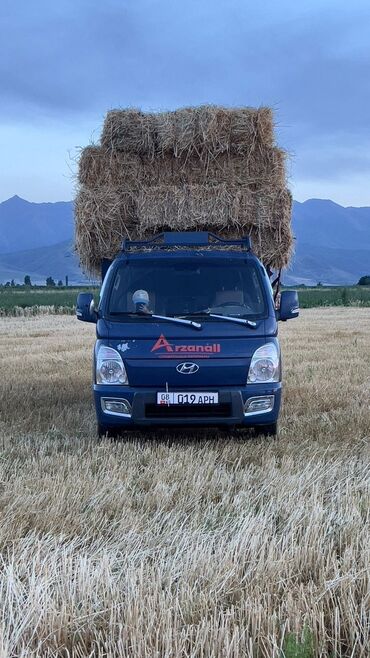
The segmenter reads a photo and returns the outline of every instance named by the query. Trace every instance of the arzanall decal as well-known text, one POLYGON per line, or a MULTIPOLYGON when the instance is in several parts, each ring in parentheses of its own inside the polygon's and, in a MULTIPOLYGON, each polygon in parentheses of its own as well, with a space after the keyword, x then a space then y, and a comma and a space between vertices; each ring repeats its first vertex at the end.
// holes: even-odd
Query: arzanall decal
POLYGON ((206 357, 212 354, 221 353, 221 343, 205 344, 184 344, 176 345, 168 341, 162 333, 152 348, 150 352, 157 352, 159 357, 176 358, 181 352, 181 355, 190 355, 194 356, 195 354, 199 357, 206 357))

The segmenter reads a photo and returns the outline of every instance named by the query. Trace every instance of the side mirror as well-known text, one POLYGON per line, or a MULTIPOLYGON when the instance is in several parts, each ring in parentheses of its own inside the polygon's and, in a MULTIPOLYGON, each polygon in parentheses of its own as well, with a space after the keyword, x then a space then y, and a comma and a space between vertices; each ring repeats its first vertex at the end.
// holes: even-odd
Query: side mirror
POLYGON ((294 318, 298 317, 299 313, 299 300, 297 291, 291 290, 286 290, 281 292, 280 301, 280 306, 278 312, 278 319, 284 321, 294 318))
POLYGON ((94 304, 93 293, 79 293, 78 298, 77 296, 76 315, 77 319, 85 322, 96 323, 97 319, 97 312, 95 309, 94 304))

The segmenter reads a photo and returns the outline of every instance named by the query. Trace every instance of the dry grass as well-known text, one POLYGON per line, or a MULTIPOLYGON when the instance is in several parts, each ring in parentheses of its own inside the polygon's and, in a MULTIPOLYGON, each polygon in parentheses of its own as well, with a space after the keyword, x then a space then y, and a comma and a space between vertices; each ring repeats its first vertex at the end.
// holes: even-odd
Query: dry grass
POLYGON ((281 326, 286 386, 280 441, 248 440, 238 435, 214 437, 214 433, 170 439, 165 433, 144 440, 138 435, 128 442, 96 441, 90 387, 90 360, 95 328, 65 317, 0 318, 0 448, 0 656, 90 656, 282 658, 284 648, 289 656, 369 658, 369 490, 370 366, 369 309, 306 310, 301 319, 281 326), (301 638, 309 632, 314 645, 313 653, 292 652, 292 633, 301 638))

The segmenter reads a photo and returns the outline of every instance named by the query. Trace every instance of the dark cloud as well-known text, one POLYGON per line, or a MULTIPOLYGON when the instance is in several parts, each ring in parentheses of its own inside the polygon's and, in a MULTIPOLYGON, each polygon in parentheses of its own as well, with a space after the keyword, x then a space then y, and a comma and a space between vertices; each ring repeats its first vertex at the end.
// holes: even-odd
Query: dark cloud
MULTIPOLYGON (((148 108, 159 108, 204 102, 235 104, 268 104, 276 107, 281 140, 291 151, 307 153, 306 165, 298 169, 304 171, 316 158, 308 151, 313 140, 320 151, 320 139, 330 147, 330 139, 337 139, 342 146, 363 149, 368 139, 368 109, 370 101, 369 67, 370 63, 370 8, 361 0, 350 6, 340 1, 320 0, 298 3, 286 0, 277 3, 268 0, 256 8, 244 0, 192 0, 182 3, 171 0, 108 0, 104 2, 61 0, 56 3, 44 0, 33 2, 3 0, 0 12, 0 85, 2 96, 0 115, 5 119, 20 117, 42 122, 46 117, 82 121, 85 116, 102 116, 107 108, 119 105, 138 105, 148 108)), ((338 159, 335 144, 331 143, 331 162, 339 168, 369 166, 366 156, 355 157, 344 149, 338 159)), ((322 167, 327 157, 321 157, 322 167)))

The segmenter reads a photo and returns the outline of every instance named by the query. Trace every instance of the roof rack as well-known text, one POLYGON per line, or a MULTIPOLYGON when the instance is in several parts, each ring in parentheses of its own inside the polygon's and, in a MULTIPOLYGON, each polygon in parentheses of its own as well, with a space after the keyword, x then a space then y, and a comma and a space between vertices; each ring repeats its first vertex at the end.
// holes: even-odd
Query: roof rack
POLYGON ((163 232, 147 240, 131 240, 125 239, 122 244, 122 251, 126 251, 135 250, 143 248, 158 249, 168 249, 176 247, 184 247, 188 246, 197 247, 213 247, 217 248, 224 247, 239 247, 247 251, 251 251, 251 240, 249 236, 245 236, 239 239, 228 240, 209 232, 197 231, 177 232, 163 232))

